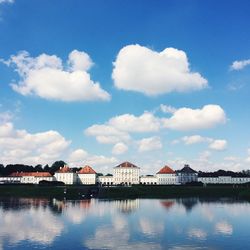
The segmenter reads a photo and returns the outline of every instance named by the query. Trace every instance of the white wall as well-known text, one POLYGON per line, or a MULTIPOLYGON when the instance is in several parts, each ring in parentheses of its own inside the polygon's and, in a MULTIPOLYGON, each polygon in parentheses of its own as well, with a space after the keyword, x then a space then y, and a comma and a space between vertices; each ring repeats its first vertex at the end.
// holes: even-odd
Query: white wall
POLYGON ((55 173, 55 178, 57 181, 61 181, 68 185, 76 184, 77 180, 77 175, 78 174, 69 172, 67 173, 55 173))
POLYGON ((159 181, 157 181, 159 185, 173 185, 177 184, 177 177, 175 173, 171 174, 156 174, 157 180, 159 181))
POLYGON ((141 184, 152 185, 156 185, 158 184, 158 180, 156 176, 141 176, 140 178, 140 182, 141 184))
POLYGON ((134 184, 139 184, 139 168, 130 168, 120 167, 122 168, 117 167, 119 168, 114 168, 114 184, 125 184, 129 185, 134 184))
POLYGON ((206 184, 241 184, 245 183, 250 182, 250 177, 238 177, 224 176, 220 176, 218 177, 198 177, 198 181, 199 181, 206 184))
POLYGON ((113 176, 99 176, 99 178, 98 178, 100 183, 103 185, 113 185, 114 184, 114 180, 113 176))
POLYGON ((92 185, 96 184, 96 174, 79 174, 78 172, 78 183, 85 185, 92 185))

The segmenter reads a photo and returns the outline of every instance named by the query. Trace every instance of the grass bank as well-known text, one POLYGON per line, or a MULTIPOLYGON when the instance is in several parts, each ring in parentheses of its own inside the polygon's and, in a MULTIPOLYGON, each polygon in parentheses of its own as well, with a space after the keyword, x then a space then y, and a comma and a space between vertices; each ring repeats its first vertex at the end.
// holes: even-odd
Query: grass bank
POLYGON ((131 188, 125 187, 118 187, 102 188, 99 193, 99 197, 104 198, 171 198, 198 197, 213 198, 228 197, 232 197, 246 199, 250 199, 250 187, 244 187, 222 186, 209 186, 205 187, 195 186, 144 186, 138 185, 131 188))
POLYGON ((197 197, 212 198, 231 197, 250 200, 250 187, 244 186, 232 187, 234 186, 209 186, 205 187, 197 186, 146 186, 138 185, 130 187, 105 187, 99 188, 92 186, 50 186, 28 185, 0 185, 0 197, 32 197, 36 198, 40 197, 45 198, 55 198, 80 199, 85 195, 85 196, 93 192, 98 198, 111 199, 141 198, 172 198, 197 197))

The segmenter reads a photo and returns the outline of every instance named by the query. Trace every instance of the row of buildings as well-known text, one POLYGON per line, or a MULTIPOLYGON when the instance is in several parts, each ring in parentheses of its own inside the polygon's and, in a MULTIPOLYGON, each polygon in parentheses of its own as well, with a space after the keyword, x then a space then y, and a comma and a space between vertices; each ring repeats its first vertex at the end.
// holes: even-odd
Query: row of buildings
POLYGON ((198 173, 188 165, 186 165, 180 170, 175 171, 168 166, 165 166, 154 175, 140 176, 140 168, 129 162, 124 162, 113 168, 113 175, 99 176, 93 168, 89 166, 85 166, 77 172, 73 172, 72 169, 67 166, 60 168, 53 176, 48 172, 17 172, 7 176, 0 177, 0 183, 24 183, 39 184, 40 181, 59 181, 69 185, 75 184, 90 185, 100 184, 105 186, 120 185, 125 185, 129 186, 134 184, 153 185, 179 185, 191 182, 201 182, 205 184, 241 184, 250 182, 250 177, 216 176, 198 176, 198 173))

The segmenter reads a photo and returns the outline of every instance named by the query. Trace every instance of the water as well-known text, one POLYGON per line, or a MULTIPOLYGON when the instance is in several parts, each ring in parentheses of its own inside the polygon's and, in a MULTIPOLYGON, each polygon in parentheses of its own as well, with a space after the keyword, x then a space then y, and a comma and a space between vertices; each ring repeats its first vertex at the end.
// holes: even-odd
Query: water
POLYGON ((111 201, 99 200, 67 201, 40 199, 22 199, 11 198, 7 199, 0 199, 0 249, 100 249, 172 249, 176 250, 183 249, 250 249, 250 203, 233 200, 201 200, 194 198, 190 199, 144 200, 115 200, 111 201))

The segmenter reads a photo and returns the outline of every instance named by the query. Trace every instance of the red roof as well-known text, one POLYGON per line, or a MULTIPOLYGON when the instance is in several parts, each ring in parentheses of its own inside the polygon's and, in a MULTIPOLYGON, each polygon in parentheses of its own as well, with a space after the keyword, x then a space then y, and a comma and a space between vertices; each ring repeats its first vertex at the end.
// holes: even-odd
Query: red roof
POLYGON ((79 174, 96 174, 96 172, 94 171, 92 167, 88 166, 85 166, 82 168, 81 169, 78 173, 79 174))
POLYGON ((27 176, 42 177, 52 177, 52 175, 48 172, 16 172, 9 175, 12 177, 20 177, 27 176))
POLYGON ((57 171, 55 172, 60 173, 70 173, 73 171, 67 166, 63 166, 65 167, 61 168, 57 171))
POLYGON ((162 206, 163 206, 167 209, 171 208, 173 206, 175 202, 173 201, 161 201, 162 206))
POLYGON ((124 163, 120 164, 114 168, 140 168, 135 165, 129 162, 122 162, 124 163))
POLYGON ((173 174, 176 172, 168 166, 164 166, 157 174, 173 174))

